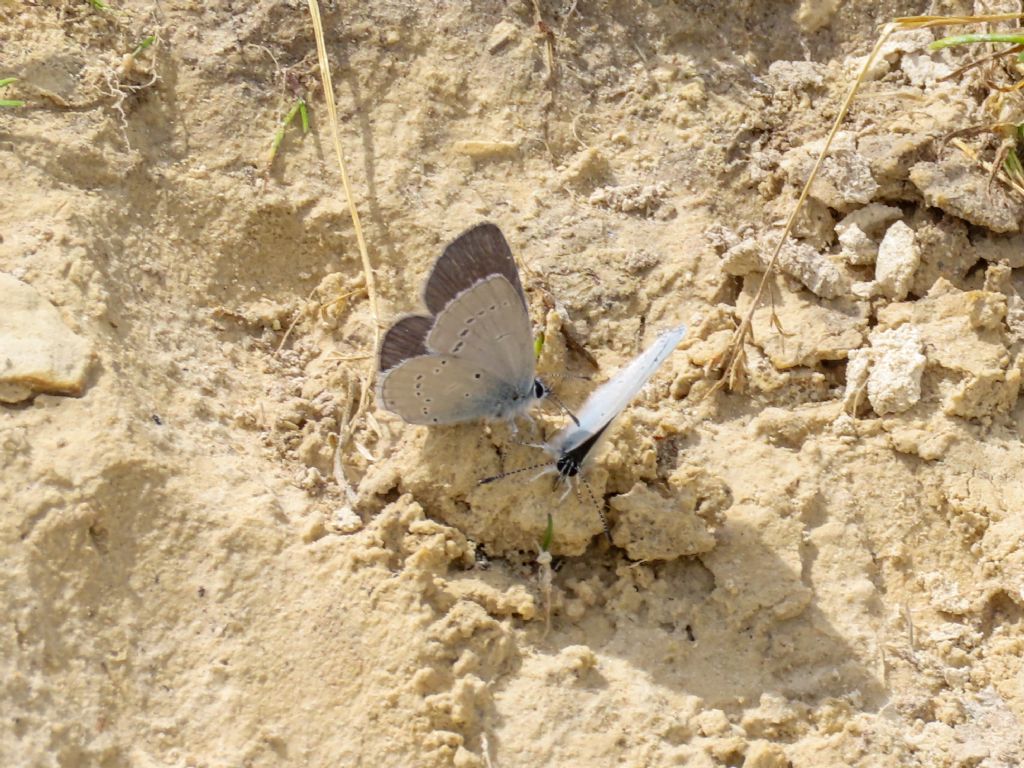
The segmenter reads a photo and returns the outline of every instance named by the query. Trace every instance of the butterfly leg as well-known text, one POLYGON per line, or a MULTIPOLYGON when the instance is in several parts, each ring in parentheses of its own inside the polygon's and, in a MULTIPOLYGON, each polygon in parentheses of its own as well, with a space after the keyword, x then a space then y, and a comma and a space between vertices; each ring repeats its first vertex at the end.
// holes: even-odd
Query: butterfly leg
POLYGON ((556 471, 555 464, 552 463, 544 467, 538 474, 531 478, 530 482, 533 482, 542 477, 546 475, 556 471))
MULTIPOLYGON (((597 499, 591 487, 584 478, 579 477, 578 480, 586 489, 588 495, 597 511, 603 527, 604 533, 609 545, 613 544, 612 538, 606 515, 605 515, 603 503, 598 503, 597 499)), ((582 497, 577 486, 577 495, 582 502, 582 497)))
POLYGON ((573 489, 573 479, 569 479, 565 481, 565 489, 559 499, 559 503, 562 503, 573 489))

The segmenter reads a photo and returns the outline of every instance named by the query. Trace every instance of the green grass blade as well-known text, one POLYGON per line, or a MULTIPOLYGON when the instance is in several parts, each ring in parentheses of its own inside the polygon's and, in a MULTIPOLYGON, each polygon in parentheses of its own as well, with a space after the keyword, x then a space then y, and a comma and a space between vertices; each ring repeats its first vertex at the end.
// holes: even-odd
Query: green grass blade
POLYGON ((545 552, 549 551, 551 545, 553 540, 553 520, 552 516, 549 512, 547 515, 547 526, 541 542, 541 549, 545 552))
POLYGON ((277 153, 284 139, 288 126, 295 120, 296 116, 300 116, 304 134, 308 132, 308 116, 305 99, 299 98, 293 105, 275 133, 271 148, 269 154, 267 166, 269 168, 273 163, 277 153))
POLYGON ((945 37, 935 41, 927 46, 930 51, 959 45, 979 43, 999 43, 1024 44, 1024 34, 1020 33, 1015 34, 1009 33, 991 33, 987 34, 970 34, 945 37))
POLYGON ((132 51, 132 55, 134 56, 145 50, 153 44, 156 39, 156 35, 149 35, 139 42, 132 51))

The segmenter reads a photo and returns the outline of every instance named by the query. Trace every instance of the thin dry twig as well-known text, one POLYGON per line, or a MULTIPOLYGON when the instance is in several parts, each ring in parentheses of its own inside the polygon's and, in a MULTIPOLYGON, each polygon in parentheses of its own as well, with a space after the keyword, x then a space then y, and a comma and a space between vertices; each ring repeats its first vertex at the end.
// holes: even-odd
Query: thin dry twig
POLYGON ((1013 189, 1019 195, 1024 196, 1024 187, 1006 174, 1003 170, 1000 164, 989 163, 978 156, 976 152, 968 145, 958 139, 954 139, 950 141, 950 145, 956 148, 990 174, 990 178, 998 178, 1013 189))
POLYGON ((544 21, 542 12, 540 6, 540 0, 532 0, 532 5, 534 13, 534 19, 538 32, 544 35, 545 41, 545 61, 546 65, 545 84, 551 84, 555 78, 556 72, 555 56, 554 33, 550 26, 544 21))
MULTIPOLYGON (((380 320, 374 276, 357 209, 353 197, 341 144, 329 62, 327 55, 318 0, 307 0, 316 40, 318 60, 333 143, 349 210, 357 240, 368 298, 373 318, 374 350, 380 346, 380 320)), ((371 354, 371 364, 365 377, 361 378, 361 388, 359 402, 356 411, 339 432, 336 454, 340 454, 349 442, 360 419, 367 410, 376 369, 375 359, 371 354)))
POLYGON ((1018 45, 1002 50, 996 51, 973 60, 944 76, 937 79, 936 82, 943 82, 957 79, 962 75, 971 70, 996 59, 1012 56, 1024 51, 1024 46, 1018 45))
MULTIPOLYGON (((754 313, 758 308, 764 292, 775 271, 779 256, 793 228, 799 213, 809 195, 810 189, 844 120, 856 94, 882 49, 885 42, 898 27, 891 23, 886 25, 845 98, 816 161, 789 216, 753 298, 751 305, 740 325, 734 333, 726 349, 715 362, 716 367, 726 367, 725 375, 708 392, 714 392, 727 385, 732 390, 741 379, 744 356, 742 352, 743 346, 751 332, 754 313)), ((773 317, 773 326, 777 324, 777 318, 773 317)))
POLYGON ((1024 13, 1005 13, 1001 14, 989 14, 973 16, 925 16, 897 17, 890 26, 895 25, 895 29, 911 29, 928 28, 938 26, 954 26, 1024 19, 1024 13))

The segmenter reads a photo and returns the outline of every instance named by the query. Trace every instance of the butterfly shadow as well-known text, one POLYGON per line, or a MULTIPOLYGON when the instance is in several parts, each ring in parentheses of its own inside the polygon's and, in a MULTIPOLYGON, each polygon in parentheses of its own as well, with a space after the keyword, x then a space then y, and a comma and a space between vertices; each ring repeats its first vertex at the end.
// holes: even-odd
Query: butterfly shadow
MULTIPOLYGON (((633 563, 597 544, 582 558, 565 558, 556 577, 556 600, 549 629, 541 618, 525 625, 528 634, 514 671, 492 682, 493 700, 486 722, 492 759, 500 760, 503 750, 501 734, 515 732, 518 717, 557 724, 566 712, 604 711, 613 699, 616 709, 650 712, 655 700, 668 747, 689 740, 691 708, 722 710, 734 723, 743 722, 748 736, 785 742, 801 728, 844 700, 862 711, 876 712, 887 702, 884 649, 868 628, 878 607, 872 601, 853 607, 840 625, 836 620, 837 586, 815 583, 815 551, 804 550, 802 560, 779 552, 778 532, 765 525, 762 509, 734 509, 717 533, 715 547, 706 553, 669 561, 633 563), (530 714, 522 716, 516 706, 533 689, 530 714), (581 647, 593 655, 581 663, 581 647), (537 685, 537 679, 560 684, 537 685)), ((556 741, 565 754, 584 754, 591 731, 567 729, 556 741)))

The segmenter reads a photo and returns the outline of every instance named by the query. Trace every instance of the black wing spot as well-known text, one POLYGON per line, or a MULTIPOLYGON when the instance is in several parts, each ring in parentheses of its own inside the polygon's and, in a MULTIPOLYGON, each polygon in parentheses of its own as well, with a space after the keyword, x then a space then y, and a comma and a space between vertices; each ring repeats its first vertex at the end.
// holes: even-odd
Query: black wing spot
POLYGON ((438 417, 437 419, 436 417, 432 419, 432 422, 436 424, 437 422, 438 424, 438 417))
POLYGON ((432 398, 429 398, 429 397, 425 399, 426 404, 427 403, 432 403, 432 398))
POLYGON ((471 393, 469 392, 467 392, 464 394, 464 398, 469 398, 471 397, 471 393))
POLYGON ((441 365, 444 366, 446 365, 448 361, 446 359, 442 359, 441 361, 441 365))
POLYGON ((459 332, 459 336, 462 338, 466 337, 469 333, 471 331, 467 328, 463 329, 459 332))
POLYGON ((497 305, 496 304, 492 304, 490 307, 490 311, 496 311, 497 307, 497 305))
POLYGON ((476 318, 472 316, 466 318, 465 323, 466 325, 470 325, 470 324, 474 323, 476 318))
POLYGON ((480 379, 481 377, 481 373, 479 372, 474 373, 474 379, 480 379))
POLYGON ((436 367, 433 372, 435 375, 439 375, 441 373, 441 369, 440 367, 436 367))
POLYGON ((424 376, 425 375, 421 373, 416 375, 415 380, 418 382, 423 380, 424 376))

